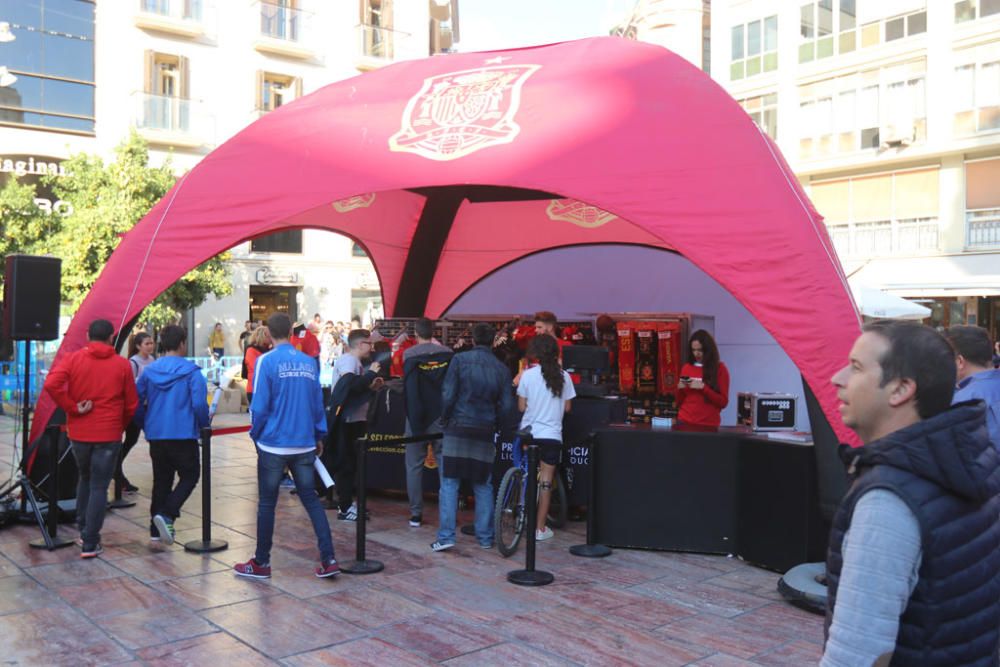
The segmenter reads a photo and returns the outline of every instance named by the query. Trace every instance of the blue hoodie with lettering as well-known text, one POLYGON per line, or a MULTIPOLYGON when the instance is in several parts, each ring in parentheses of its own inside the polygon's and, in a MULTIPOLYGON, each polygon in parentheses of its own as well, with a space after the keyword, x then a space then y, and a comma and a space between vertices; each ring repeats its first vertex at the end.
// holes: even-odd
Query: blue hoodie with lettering
POLYGON ((145 367, 137 382, 139 405, 136 415, 136 421, 142 424, 147 440, 198 440, 201 429, 210 425, 209 409, 207 399, 207 383, 198 366, 183 357, 170 355, 159 358, 145 367))
POLYGON ((250 436, 256 442, 267 447, 288 448, 314 447, 327 433, 326 419, 316 361, 288 343, 282 343, 269 352, 258 358, 255 368, 252 402, 250 406, 251 418, 250 436))

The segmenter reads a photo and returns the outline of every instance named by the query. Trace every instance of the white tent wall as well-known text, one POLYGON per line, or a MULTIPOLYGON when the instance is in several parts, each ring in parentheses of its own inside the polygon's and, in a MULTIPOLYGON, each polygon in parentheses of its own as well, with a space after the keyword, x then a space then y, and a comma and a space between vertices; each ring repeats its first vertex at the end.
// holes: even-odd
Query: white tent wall
POLYGON ((610 245, 562 248, 529 256, 503 268, 478 283, 457 300, 447 315, 498 313, 527 313, 539 310, 551 310, 562 319, 572 319, 594 312, 684 312, 715 316, 715 335, 721 358, 731 373, 730 403, 722 414, 722 424, 734 424, 736 420, 736 396, 739 391, 785 392, 799 397, 796 426, 800 430, 810 430, 800 372, 773 338, 735 298, 691 262, 677 254, 646 247, 610 245))

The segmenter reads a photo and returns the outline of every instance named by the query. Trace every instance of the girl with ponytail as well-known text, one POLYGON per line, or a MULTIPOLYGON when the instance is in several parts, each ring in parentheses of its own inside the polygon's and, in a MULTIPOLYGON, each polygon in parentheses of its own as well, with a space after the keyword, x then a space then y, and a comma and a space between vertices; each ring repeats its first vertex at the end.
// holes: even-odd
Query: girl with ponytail
POLYGON ((534 442, 539 446, 540 457, 538 523, 536 530, 536 540, 545 540, 553 537, 553 532, 545 524, 551 497, 551 482, 562 451, 562 425, 563 415, 570 410, 570 402, 576 395, 569 374, 562 370, 559 360, 559 348, 555 338, 547 334, 540 334, 532 338, 527 349, 527 357, 538 360, 538 364, 524 371, 517 387, 518 407, 524 413, 519 426, 523 429, 530 426, 534 442))

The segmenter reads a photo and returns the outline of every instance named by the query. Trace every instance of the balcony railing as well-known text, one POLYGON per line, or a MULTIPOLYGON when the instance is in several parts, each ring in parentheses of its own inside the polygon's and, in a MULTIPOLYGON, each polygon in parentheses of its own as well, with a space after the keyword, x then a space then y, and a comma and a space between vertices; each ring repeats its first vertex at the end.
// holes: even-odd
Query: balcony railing
POLYGON ((358 24, 356 28, 358 39, 358 52, 363 59, 374 61, 388 62, 401 57, 410 57, 423 54, 408 54, 403 52, 407 50, 408 38, 412 35, 408 32, 367 24, 358 24))
POLYGON ((839 256, 855 258, 918 254, 937 251, 939 242, 939 222, 933 219, 912 219, 914 220, 886 221, 833 225, 828 227, 831 239, 839 256))
POLYGON ((203 104, 198 101, 145 93, 135 93, 135 125, 151 142, 185 146, 194 146, 211 144, 214 139, 214 118, 206 112, 203 104))
POLYGON ((200 22, 203 18, 203 4, 201 0, 140 0, 140 11, 170 19, 200 22))
POLYGON ((260 32, 261 36, 273 39, 284 40, 297 43, 301 41, 307 17, 304 11, 268 2, 260 2, 260 32))
POLYGON ((981 209, 967 211, 966 217, 967 223, 967 248, 972 249, 1000 248, 1000 209, 981 209))

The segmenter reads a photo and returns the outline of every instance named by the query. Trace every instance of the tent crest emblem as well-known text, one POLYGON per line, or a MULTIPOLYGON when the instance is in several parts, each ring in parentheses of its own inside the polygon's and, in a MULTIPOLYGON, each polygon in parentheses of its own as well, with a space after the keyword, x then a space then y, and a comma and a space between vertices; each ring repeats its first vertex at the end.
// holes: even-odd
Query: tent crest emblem
POLYGON ((536 65, 501 65, 448 73, 427 78, 418 92, 409 101, 404 111, 400 130, 388 139, 390 151, 413 153, 432 160, 447 161, 460 158, 488 147, 513 142, 521 129, 514 119, 520 105, 521 89, 525 81, 542 66, 536 65))
POLYGON ((553 221, 566 221, 582 227, 591 229, 599 227, 618 218, 614 214, 594 206, 572 199, 551 199, 546 211, 547 216, 553 221))
POLYGON ((345 213, 360 208, 366 208, 372 205, 376 198, 376 193, 367 193, 350 197, 333 202, 332 206, 337 213, 345 213))

